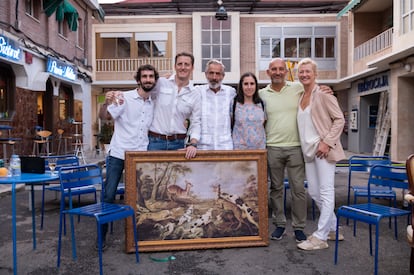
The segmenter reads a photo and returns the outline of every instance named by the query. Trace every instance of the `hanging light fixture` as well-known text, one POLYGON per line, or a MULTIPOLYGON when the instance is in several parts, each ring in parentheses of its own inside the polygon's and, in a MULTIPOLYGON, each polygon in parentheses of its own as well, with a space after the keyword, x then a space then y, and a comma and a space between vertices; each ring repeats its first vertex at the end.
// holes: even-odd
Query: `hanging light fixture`
POLYGON ((223 5, 223 1, 222 0, 218 0, 217 3, 219 6, 215 16, 216 20, 223 21, 228 19, 228 15, 226 10, 223 5))

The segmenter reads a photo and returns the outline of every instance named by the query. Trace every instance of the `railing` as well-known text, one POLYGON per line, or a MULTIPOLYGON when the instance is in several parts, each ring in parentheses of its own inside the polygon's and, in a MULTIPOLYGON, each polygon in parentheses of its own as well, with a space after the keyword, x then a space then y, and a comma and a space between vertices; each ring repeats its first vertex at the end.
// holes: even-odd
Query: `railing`
POLYGON ((137 59, 96 59, 96 72, 136 72, 139 66, 146 64, 150 64, 154 66, 158 71, 173 71, 173 60, 170 58, 141 58, 137 59))
POLYGON ((393 28, 390 28, 382 33, 367 41, 360 45, 354 49, 354 60, 356 61, 373 54, 387 48, 392 46, 393 38, 393 28))

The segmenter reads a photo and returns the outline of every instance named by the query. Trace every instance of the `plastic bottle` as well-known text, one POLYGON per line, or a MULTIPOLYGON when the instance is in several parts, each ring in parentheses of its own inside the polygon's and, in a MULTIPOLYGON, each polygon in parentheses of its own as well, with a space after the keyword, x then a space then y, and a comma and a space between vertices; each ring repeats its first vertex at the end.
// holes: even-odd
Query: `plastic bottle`
POLYGON ((10 161, 10 167, 12 175, 13 176, 21 176, 21 163, 20 159, 18 155, 12 155, 10 161))

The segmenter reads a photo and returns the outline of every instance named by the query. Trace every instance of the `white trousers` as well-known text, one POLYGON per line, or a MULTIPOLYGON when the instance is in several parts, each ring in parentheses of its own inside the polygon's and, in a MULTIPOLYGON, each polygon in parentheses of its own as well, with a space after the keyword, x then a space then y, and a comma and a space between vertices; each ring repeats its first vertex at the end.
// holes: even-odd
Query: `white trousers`
POLYGON ((335 192, 334 188, 335 168, 336 167, 335 163, 330 163, 325 160, 327 159, 320 159, 315 157, 313 161, 305 164, 306 170, 306 175, 308 183, 308 193, 315 202, 320 211, 320 216, 318 222, 318 228, 312 235, 321 240, 327 240, 330 231, 336 231, 337 218, 334 212, 335 204, 335 192))

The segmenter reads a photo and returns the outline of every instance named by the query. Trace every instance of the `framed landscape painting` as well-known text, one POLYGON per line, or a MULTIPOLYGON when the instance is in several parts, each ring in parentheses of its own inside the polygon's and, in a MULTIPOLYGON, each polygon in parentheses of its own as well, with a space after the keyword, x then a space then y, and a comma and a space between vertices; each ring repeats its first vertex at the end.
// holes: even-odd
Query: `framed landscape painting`
MULTIPOLYGON (((184 159, 185 151, 170 151, 126 152, 125 165, 126 176, 125 187, 125 202, 134 208, 136 212, 139 250, 140 252, 237 247, 267 246, 269 238, 268 233, 268 206, 267 163, 265 150, 205 151, 198 150, 196 159, 184 159)), ((126 223, 126 252, 134 252, 133 229, 130 223, 126 223)))

